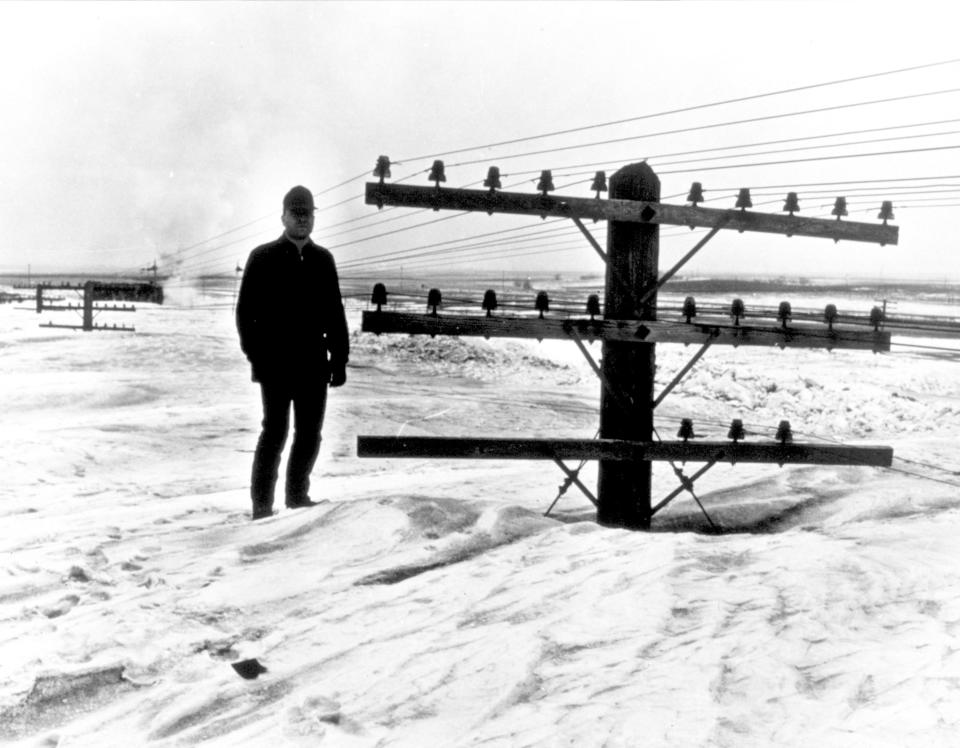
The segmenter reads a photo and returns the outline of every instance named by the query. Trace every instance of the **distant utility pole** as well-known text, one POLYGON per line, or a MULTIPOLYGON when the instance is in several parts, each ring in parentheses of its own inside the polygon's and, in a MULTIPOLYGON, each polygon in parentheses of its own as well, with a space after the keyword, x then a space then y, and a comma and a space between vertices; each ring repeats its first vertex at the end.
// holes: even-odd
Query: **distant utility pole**
POLYGON ((133 332, 136 328, 126 326, 95 324, 94 319, 96 315, 104 311, 117 312, 136 312, 135 306, 124 305, 95 305, 95 299, 100 285, 96 282, 89 280, 82 284, 63 284, 56 287, 57 292, 69 291, 82 292, 82 300, 80 304, 55 304, 47 302, 44 298, 45 286, 41 284, 36 287, 36 311, 38 315, 45 311, 70 311, 82 313, 82 321, 80 325, 48 323, 40 327, 72 329, 87 331, 120 331, 133 332))

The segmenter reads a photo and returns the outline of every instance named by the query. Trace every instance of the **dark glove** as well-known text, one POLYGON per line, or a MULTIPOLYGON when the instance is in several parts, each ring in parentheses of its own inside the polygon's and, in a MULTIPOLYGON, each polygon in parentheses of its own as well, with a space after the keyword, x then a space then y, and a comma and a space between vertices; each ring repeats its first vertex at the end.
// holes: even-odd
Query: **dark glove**
POLYGON ((336 388, 342 386, 346 381, 346 367, 345 363, 334 363, 331 367, 330 377, 329 381, 330 387, 336 388))

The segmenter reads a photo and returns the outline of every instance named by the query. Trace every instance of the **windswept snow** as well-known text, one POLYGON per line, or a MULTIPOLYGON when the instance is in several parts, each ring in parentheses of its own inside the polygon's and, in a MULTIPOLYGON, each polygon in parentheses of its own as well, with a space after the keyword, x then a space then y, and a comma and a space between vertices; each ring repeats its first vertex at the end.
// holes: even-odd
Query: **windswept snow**
MULTIPOLYGON (((731 418, 743 418, 752 439, 770 439, 780 419, 789 419, 797 438, 892 445, 898 458, 893 470, 840 466, 717 465, 695 485, 718 535, 689 496, 675 500, 647 535, 598 527, 590 504, 572 488, 545 518, 563 476, 551 463, 357 459, 356 434, 594 436, 600 385, 575 348, 561 343, 378 337, 356 332, 346 388, 333 391, 313 494, 322 504, 250 523, 247 484, 259 417, 258 395, 236 343, 229 302, 211 305, 199 297, 181 305, 137 308, 135 334, 41 331, 33 314, 0 305, 0 467, 5 478, 0 489, 0 742, 26 746, 206 745, 375 746, 953 746, 960 731, 960 466, 960 378, 955 360, 919 351, 892 354, 713 348, 658 411, 658 428, 671 439, 682 417, 692 417, 699 435, 724 439, 731 418), (266 668, 256 679, 242 679, 230 665, 251 658, 266 668)), ((677 346, 658 346, 661 387, 694 351, 677 346)), ((658 496, 677 485, 668 465, 655 466, 658 496)), ((583 480, 595 483, 595 466, 586 466, 583 480)))

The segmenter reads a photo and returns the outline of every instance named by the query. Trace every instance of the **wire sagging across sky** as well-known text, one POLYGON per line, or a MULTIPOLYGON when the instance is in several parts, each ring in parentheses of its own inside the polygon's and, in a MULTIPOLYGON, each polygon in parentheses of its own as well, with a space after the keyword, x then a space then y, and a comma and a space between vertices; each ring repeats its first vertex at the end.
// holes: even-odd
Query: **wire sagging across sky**
MULTIPOLYGON (((663 179, 709 172, 762 173, 761 186, 778 182, 771 176, 829 162, 900 163, 899 159, 940 156, 946 165, 960 147, 960 130, 944 127, 960 121, 960 87, 926 87, 918 76, 960 63, 960 58, 836 78, 832 80, 669 109, 572 128, 551 129, 541 133, 394 161, 409 167, 409 172, 395 180, 425 179, 429 164, 414 168, 417 160, 485 151, 484 157, 446 165, 448 169, 471 164, 553 157, 600 148, 620 150, 624 144, 657 139, 665 144, 645 157, 663 179), (776 98, 784 100, 803 92, 805 106, 779 106, 775 112, 684 124, 619 137, 591 140, 586 134, 605 128, 628 126, 660 117, 689 118, 697 112, 722 107, 731 109, 776 98), (791 136, 734 138, 743 126, 785 122, 807 116, 823 116, 870 108, 885 113, 874 117, 869 127, 837 127, 816 133, 802 129, 791 136), (914 90, 891 91, 887 97, 855 95, 865 81, 905 75, 910 73, 914 90), (901 105, 929 99, 942 99, 941 116, 903 121, 901 105), (574 135, 580 141, 514 153, 513 145, 574 135), (816 102, 821 91, 842 86, 849 92, 844 102, 816 102), (881 149, 868 146, 911 141, 929 141, 927 146, 881 149), (709 141, 683 141, 688 135, 727 132, 724 136, 711 135, 709 141), (890 121, 887 111, 893 105, 898 121, 890 121), (806 151, 810 156, 788 157, 806 151)), ((493 245, 484 246, 483 233, 471 228, 443 255, 434 255, 438 225, 467 226, 458 214, 426 218, 424 209, 375 211, 352 186, 359 180, 372 177, 373 154, 369 171, 356 170, 355 175, 314 192, 319 204, 314 239, 334 250, 343 268, 416 260, 423 264, 457 256, 458 245, 465 261, 498 259, 493 245), (412 239, 398 249, 395 242, 404 235, 412 239), (347 188, 351 196, 338 197, 347 188)), ((262 219, 256 219, 165 255, 181 274, 232 273, 254 243, 280 232, 278 227, 265 227, 260 231, 243 233, 262 219)), ((852 210, 869 210, 869 197, 889 198, 905 207, 949 205, 954 194, 950 184, 937 194, 910 182, 934 179, 913 174, 881 180, 866 171, 867 179, 852 183, 836 180, 781 182, 786 189, 847 184, 851 193, 869 184, 884 182, 884 192, 863 193, 862 200, 850 202, 852 210), (928 199, 940 194, 941 203, 928 199)), ((553 168, 555 178, 563 191, 589 185, 592 176, 585 168, 610 166, 638 161, 636 155, 611 152, 597 160, 553 168)), ((539 170, 518 162, 517 168, 502 173, 519 187, 532 187, 539 170)), ((726 190, 706 187, 707 200, 719 201, 726 190)), ((776 206, 777 196, 771 195, 756 206, 776 206)), ((568 255, 568 247, 556 246, 557 255, 568 255)), ((818 201, 822 193, 810 193, 809 201, 818 201)), ((743 182, 748 187, 752 179, 744 177, 743 182)))

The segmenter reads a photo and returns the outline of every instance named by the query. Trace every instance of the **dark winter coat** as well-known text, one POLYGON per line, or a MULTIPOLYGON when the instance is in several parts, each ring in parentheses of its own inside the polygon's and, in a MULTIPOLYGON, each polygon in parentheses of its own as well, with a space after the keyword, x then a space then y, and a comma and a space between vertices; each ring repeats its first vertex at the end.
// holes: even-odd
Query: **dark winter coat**
POLYGON ((251 363, 254 381, 328 380, 330 372, 346 365, 349 353, 348 332, 335 262, 330 252, 309 240, 301 255, 291 241, 283 236, 277 240, 260 246, 251 252, 244 271, 237 302, 236 319, 241 348, 251 363))

